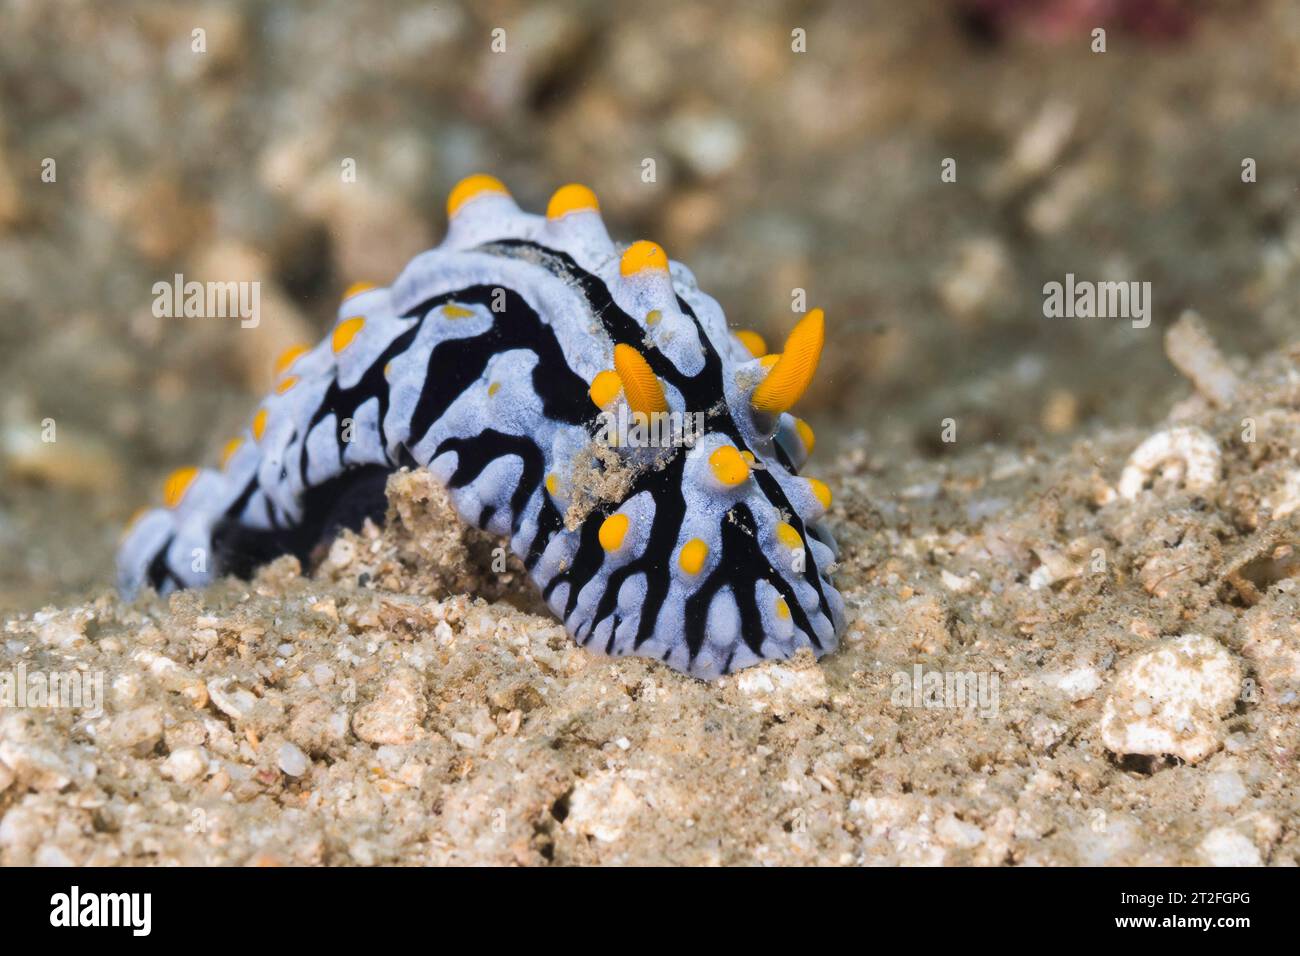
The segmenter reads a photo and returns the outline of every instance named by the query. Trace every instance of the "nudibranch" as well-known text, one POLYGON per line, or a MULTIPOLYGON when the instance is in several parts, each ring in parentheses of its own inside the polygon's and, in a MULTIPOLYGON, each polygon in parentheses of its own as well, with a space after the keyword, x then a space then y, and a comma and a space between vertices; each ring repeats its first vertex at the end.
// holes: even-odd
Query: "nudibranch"
POLYGON ((594 193, 574 183, 556 191, 544 216, 523 213, 498 179, 477 174, 458 183, 448 198, 449 227, 443 244, 414 258, 389 288, 360 283, 346 291, 332 332, 315 348, 291 348, 275 363, 278 382, 213 468, 183 467, 164 482, 164 506, 144 513, 129 529, 118 557, 119 586, 128 597, 147 585, 161 593, 202 585, 225 573, 248 577, 258 565, 285 553, 303 559, 342 528, 384 518, 386 475, 402 467, 425 468, 446 486, 460 519, 507 538, 548 605, 580 645, 603 654, 651 656, 699 678, 710 678, 808 647, 818 656, 835 648, 845 609, 829 575, 838 551, 822 522, 832 498, 825 483, 798 474, 815 444, 812 428, 788 412, 812 382, 825 336, 821 309, 802 314, 777 354, 755 332, 731 331, 717 302, 700 291, 691 272, 649 240, 618 248, 606 232, 594 193), (654 428, 666 418, 694 428, 654 428))

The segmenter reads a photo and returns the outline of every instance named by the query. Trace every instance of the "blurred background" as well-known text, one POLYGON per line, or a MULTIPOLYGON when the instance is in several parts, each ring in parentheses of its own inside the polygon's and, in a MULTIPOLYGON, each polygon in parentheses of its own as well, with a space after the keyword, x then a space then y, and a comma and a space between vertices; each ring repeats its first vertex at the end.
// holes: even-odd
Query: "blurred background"
POLYGON ((792 322, 792 289, 828 311, 830 347, 803 412, 818 428, 820 454, 940 456, 939 420, 960 420, 959 447, 990 441, 1051 451, 1081 429, 1155 422, 1184 387, 1162 354, 1161 331, 1189 306, 1199 311, 1229 354, 1253 355, 1295 337, 1300 281, 1300 5, 1290 0, 963 0, 778 2, 358 3, 259 2, 157 3, 1 0, 0 14, 0 609, 29 609, 108 585, 120 527, 174 466, 205 460, 245 422, 282 346, 325 334, 343 289, 357 279, 388 283, 412 255, 440 240, 446 191, 467 172, 499 175, 523 206, 540 212, 556 186, 578 180, 595 189, 615 239, 654 238, 690 267, 737 327, 757 328, 777 344, 792 322), (1154 322, 1044 319, 1042 286, 1065 277, 1152 282, 1154 322), (235 319, 155 318, 152 285, 179 272, 194 281, 260 280, 262 324, 246 330, 235 319), (1243 159, 1256 161, 1257 183, 1242 183, 1243 159), (940 179, 947 158, 956 160, 956 183, 940 179), (1094 53, 1093 29, 1105 29, 1106 52, 1094 53), (644 159, 654 159, 656 181, 643 182, 644 159))

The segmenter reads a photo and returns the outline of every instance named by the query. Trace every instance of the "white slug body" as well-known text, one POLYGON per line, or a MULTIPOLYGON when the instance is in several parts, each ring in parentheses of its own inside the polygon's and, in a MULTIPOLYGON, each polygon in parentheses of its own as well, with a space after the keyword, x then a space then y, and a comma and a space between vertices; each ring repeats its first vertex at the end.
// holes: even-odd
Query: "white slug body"
POLYGON ((461 519, 507 538, 550 606, 579 644, 604 654, 650 656, 707 679, 808 646, 820 655, 834 648, 844 620, 843 602, 828 578, 835 542, 819 523, 830 503, 826 485, 798 474, 814 442, 811 428, 785 411, 808 385, 821 347, 822 313, 808 313, 777 356, 756 356, 756 336, 732 334, 717 303, 699 290, 690 272, 647 241, 621 251, 609 239, 590 190, 574 185, 558 190, 545 217, 524 213, 493 178, 475 175, 452 190, 449 233, 442 245, 415 258, 389 288, 365 287, 345 296, 333 334, 314 348, 285 355, 280 380, 216 469, 182 468, 167 481, 164 506, 135 521, 119 553, 119 582, 124 593, 202 586, 225 572, 244 575, 279 553, 303 557, 338 529, 383 516, 385 476, 402 466, 426 468, 446 485, 461 519), (703 424, 688 440, 639 448, 636 430, 605 441, 608 423, 658 420, 656 414, 703 424))

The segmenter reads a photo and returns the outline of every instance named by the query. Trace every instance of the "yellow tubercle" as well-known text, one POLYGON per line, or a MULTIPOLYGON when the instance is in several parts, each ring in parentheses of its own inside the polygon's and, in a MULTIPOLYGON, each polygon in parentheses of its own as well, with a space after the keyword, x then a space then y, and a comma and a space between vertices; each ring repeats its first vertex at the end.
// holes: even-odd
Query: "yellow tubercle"
POLYGON ((652 328, 658 325, 662 318, 662 314, 661 310, 655 309, 646 314, 646 325, 652 328))
POLYGON ((252 430, 255 440, 260 442, 264 434, 267 425, 268 413, 266 409, 262 408, 257 411, 252 420, 252 430))
POLYGON ((220 456, 220 466, 224 469, 243 444, 245 440, 240 437, 236 437, 227 441, 223 447, 220 456))
POLYGON ((787 410, 805 393, 815 374, 824 342, 824 314, 821 309, 814 309, 798 322, 787 339, 783 350, 766 377, 751 396, 751 403, 756 410, 770 414, 778 414, 787 410))
POLYGON ((442 312, 445 317, 451 319, 473 317, 475 313, 470 309, 454 304, 450 303, 442 306, 442 312))
POLYGON ((586 391, 596 408, 607 408, 623 390, 623 382, 617 372, 608 369, 603 372, 598 372, 591 382, 590 388, 586 391))
POLYGON ((777 617, 784 620, 790 618, 790 609, 786 600, 783 598, 778 597, 775 602, 775 610, 777 617))
POLYGON ((559 489, 558 476, 553 472, 547 475, 545 479, 545 488, 552 497, 558 497, 559 489))
POLYGON ((170 474, 165 481, 163 493, 165 506, 170 509, 176 508, 181 502, 186 492, 196 478, 199 472, 197 467, 190 466, 177 469, 170 474))
POLYGON ((701 570, 709 555, 709 548, 706 542, 698 538, 692 538, 684 544, 679 555, 679 565, 683 571, 692 576, 697 575, 701 570))
POLYGON ((630 525, 630 521, 627 515, 622 513, 616 513, 604 519, 598 532, 598 540, 605 552, 612 552, 621 548, 630 525))
POLYGON ((589 387, 589 395, 596 406, 603 409, 608 407, 618 396, 623 388, 622 381, 618 373, 612 370, 606 370, 597 374, 589 387))
POLYGON ((760 358, 767 354, 767 346, 763 337, 757 333, 749 330, 738 330, 734 334, 751 354, 754 358, 760 358))
POLYGON ((572 183, 562 187, 555 192, 548 203, 547 216, 549 220, 556 220, 574 212, 599 212, 599 204, 594 192, 587 187, 580 184, 572 183))
POLYGON ((491 382, 488 387, 488 396, 494 396, 498 392, 501 386, 499 382, 491 382))
POLYGON ((669 410, 662 385, 644 357, 633 347, 620 343, 614 348, 614 365, 631 410, 649 415, 669 410))
POLYGON ((338 354, 348 347, 355 337, 365 325, 365 318, 361 316, 355 316, 344 320, 335 327, 332 336, 332 348, 334 353, 338 354))
POLYGON ((750 475, 750 466, 738 450, 733 445, 723 445, 709 455, 709 466, 715 478, 722 484, 729 487, 737 486, 748 479, 750 475))
POLYGON ((812 453, 814 449, 816 440, 814 431, 808 423, 802 419, 795 417, 795 429, 808 454, 812 453))
POLYGON ((275 361, 273 370, 275 375, 278 376, 288 369, 298 358, 309 351, 308 346, 301 344, 297 344, 287 348, 282 351, 275 361))
POLYGON ((509 193, 504 184, 495 177, 485 174, 474 174, 463 179, 451 190, 447 202, 447 213, 449 218, 454 217, 467 202, 481 195, 488 194, 497 194, 509 197, 509 193))
POLYGON ((832 502, 832 495, 829 487, 826 483, 814 478, 807 478, 808 483, 813 493, 824 509, 829 510, 832 502))
POLYGON ((288 392, 297 384, 299 380, 297 376, 288 376, 277 383, 275 387, 275 394, 282 395, 288 392))
POLYGON ((645 240, 640 240, 632 244, 622 255, 620 263, 620 271, 623 276, 630 276, 648 270, 668 271, 668 259, 663 249, 656 243, 645 240))
POLYGON ((781 522, 777 524, 775 531, 778 541, 784 546, 792 550, 803 549, 803 540, 798 531, 791 525, 785 522, 781 522))
POLYGON ((342 297, 343 302, 365 292, 369 291, 377 287, 375 283, 363 281, 359 281, 348 286, 342 297))

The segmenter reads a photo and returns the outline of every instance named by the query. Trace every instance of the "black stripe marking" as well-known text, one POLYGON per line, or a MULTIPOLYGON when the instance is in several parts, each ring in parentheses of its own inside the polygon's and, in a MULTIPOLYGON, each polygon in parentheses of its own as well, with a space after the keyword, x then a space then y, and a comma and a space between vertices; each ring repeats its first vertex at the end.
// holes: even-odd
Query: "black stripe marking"
POLYGON ((184 587, 182 583, 172 571, 167 561, 167 554, 175 539, 175 534, 168 536, 149 563, 146 572, 146 579, 159 594, 163 593, 164 586, 169 580, 178 588, 184 587))
POLYGON ((731 508, 722 524, 722 551, 718 564, 703 583, 686 601, 685 618, 685 637, 693 660, 704 643, 709 606, 717 593, 729 585, 741 618, 743 638, 752 651, 760 656, 763 631, 760 614, 756 601, 756 585, 761 579, 770 583, 786 601, 791 613, 794 625, 805 633, 817 649, 821 646, 808 618, 789 583, 770 564, 758 543, 756 523, 748 506, 740 502, 731 508))
MULTIPOLYGON (((505 288, 505 310, 494 314, 492 327, 476 336, 440 341, 430 352, 423 391, 411 418, 409 445, 415 446, 463 392, 482 375, 493 356, 510 350, 528 349, 539 357, 532 373, 532 386, 548 419, 574 425, 592 425, 598 413, 587 393, 587 383, 569 368, 554 331, 518 293, 505 288)), ((500 286, 478 285, 429 299, 405 313, 425 320, 434 309, 450 301, 473 303, 489 307, 500 286)))
MULTIPOLYGON (((448 438, 439 445, 431 461, 448 452, 457 453, 457 466, 448 483, 451 488, 461 488, 473 482, 493 462, 503 457, 518 456, 524 465, 510 502, 512 535, 518 532, 529 500, 541 484, 545 461, 540 448, 529 438, 508 434, 492 429, 486 429, 475 436, 448 438)), ((487 522, 481 522, 480 526, 485 527, 487 522)))

